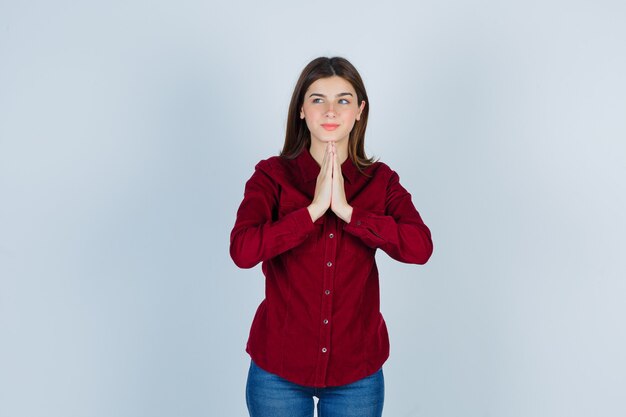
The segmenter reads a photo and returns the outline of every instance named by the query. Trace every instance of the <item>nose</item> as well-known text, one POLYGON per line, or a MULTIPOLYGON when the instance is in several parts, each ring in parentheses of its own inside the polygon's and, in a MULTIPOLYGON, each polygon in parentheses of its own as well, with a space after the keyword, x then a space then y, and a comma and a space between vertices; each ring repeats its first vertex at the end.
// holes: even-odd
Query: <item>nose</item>
POLYGON ((334 108, 332 102, 331 104, 330 102, 325 115, 328 117, 332 117, 334 118, 336 114, 335 113, 334 108))

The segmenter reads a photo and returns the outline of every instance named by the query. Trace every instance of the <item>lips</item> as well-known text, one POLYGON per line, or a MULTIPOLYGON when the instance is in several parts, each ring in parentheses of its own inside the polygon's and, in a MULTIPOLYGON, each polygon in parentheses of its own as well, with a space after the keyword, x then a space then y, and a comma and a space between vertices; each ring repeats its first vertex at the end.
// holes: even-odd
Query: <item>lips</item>
POLYGON ((323 124, 321 125, 325 130, 332 131, 336 129, 339 125, 340 124, 334 124, 326 123, 328 124, 323 124))

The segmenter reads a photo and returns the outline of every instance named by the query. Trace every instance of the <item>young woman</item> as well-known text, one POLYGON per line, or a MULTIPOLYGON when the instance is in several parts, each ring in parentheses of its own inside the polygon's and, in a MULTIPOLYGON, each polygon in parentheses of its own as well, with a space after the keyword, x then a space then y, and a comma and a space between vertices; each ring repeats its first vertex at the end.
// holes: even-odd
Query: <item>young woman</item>
POLYGON ((379 284, 374 252, 379 248, 398 261, 423 265, 429 258, 433 249, 430 232, 413 205, 410 194, 401 186, 398 175, 383 163, 374 161, 365 155, 364 144, 369 102, 363 82, 355 67, 345 59, 320 57, 311 62, 303 69, 291 98, 284 146, 280 155, 259 162, 247 184, 230 239, 230 254, 236 265, 242 268, 250 268, 261 262, 266 281, 266 298, 259 306, 253 321, 246 349, 252 358, 246 389, 247 406, 251 417, 313 416, 314 397, 318 398, 318 416, 323 417, 372 417, 381 416, 384 396, 382 366, 389 354, 388 333, 379 309, 379 284))

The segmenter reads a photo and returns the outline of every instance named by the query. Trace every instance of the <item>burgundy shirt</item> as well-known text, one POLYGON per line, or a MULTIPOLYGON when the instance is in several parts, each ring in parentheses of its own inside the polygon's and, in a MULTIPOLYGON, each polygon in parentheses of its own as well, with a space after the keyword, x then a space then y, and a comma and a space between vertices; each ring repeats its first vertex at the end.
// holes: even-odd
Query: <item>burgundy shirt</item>
POLYGON ((257 164, 254 174, 246 183, 244 195, 230 239, 230 254, 236 265, 242 268, 250 268, 261 262, 266 284, 265 298, 258 308, 252 324, 246 350, 258 367, 301 385, 319 387, 345 385, 378 371, 389 356, 389 344, 386 326, 379 309, 379 280, 374 252, 379 248, 398 261, 423 265, 429 258, 433 249, 430 232, 413 205, 410 194, 400 185, 398 175, 383 163, 377 162, 365 169, 364 176, 348 158, 342 165, 347 202, 354 208, 349 225, 329 210, 314 224, 306 207, 312 202, 320 167, 306 148, 297 158, 290 160, 280 157, 272 157, 257 164))

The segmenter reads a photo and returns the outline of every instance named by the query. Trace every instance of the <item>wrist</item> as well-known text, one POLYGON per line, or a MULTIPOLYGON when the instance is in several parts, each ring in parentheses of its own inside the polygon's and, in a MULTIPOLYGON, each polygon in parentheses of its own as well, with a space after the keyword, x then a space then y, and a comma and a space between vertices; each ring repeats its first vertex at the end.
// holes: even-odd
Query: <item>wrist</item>
POLYGON ((320 218, 323 214, 323 211, 319 209, 319 207, 313 204, 310 204, 307 208, 308 211, 311 218, 312 222, 314 222, 320 218))
POLYGON ((346 223, 350 223, 353 211, 353 207, 349 205, 346 205, 345 207, 341 209, 338 213, 335 213, 346 223))

